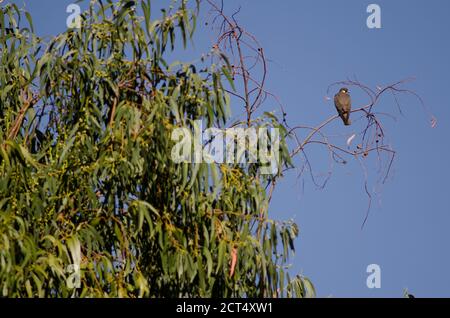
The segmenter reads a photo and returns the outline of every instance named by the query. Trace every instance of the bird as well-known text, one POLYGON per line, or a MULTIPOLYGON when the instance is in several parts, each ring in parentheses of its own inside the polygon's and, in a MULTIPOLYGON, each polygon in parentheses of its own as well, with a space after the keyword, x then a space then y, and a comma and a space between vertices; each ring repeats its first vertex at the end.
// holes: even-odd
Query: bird
POLYGON ((345 126, 351 125, 350 115, 351 107, 351 98, 349 94, 348 88, 343 87, 339 91, 334 97, 334 103, 339 115, 343 121, 345 126))

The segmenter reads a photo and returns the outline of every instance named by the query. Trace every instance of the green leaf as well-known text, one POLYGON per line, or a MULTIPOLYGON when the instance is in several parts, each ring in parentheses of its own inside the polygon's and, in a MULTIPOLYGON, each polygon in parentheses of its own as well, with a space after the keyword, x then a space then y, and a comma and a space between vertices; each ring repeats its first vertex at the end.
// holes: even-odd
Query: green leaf
POLYGON ((234 80, 229 71, 229 68, 225 66, 223 66, 222 69, 223 74, 225 75, 233 91, 236 91, 235 84, 234 85, 234 80))
POLYGON ((219 244, 218 249, 217 263, 216 272, 215 272, 216 274, 221 270, 225 260, 225 254, 227 246, 225 241, 222 240, 219 244))

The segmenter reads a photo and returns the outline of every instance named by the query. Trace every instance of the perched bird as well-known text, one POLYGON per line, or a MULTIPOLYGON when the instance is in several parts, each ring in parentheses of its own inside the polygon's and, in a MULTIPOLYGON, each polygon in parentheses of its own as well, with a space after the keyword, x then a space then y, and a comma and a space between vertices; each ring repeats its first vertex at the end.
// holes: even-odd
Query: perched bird
POLYGON ((339 115, 342 119, 345 125, 350 125, 351 123, 350 117, 351 105, 351 99, 347 88, 341 88, 338 93, 334 96, 334 103, 339 115))

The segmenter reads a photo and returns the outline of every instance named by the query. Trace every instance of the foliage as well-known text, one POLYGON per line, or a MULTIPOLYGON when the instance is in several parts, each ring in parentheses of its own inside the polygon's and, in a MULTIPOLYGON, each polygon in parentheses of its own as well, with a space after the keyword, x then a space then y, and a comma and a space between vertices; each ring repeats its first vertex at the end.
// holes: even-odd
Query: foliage
MULTIPOLYGON (((197 64, 168 62, 167 57, 179 45, 187 46, 195 30, 199 4, 179 3, 177 7, 164 10, 161 19, 151 18, 151 1, 127 1, 95 0, 82 15, 82 28, 68 30, 46 42, 35 35, 30 15, 14 5, 5 5, 0 14, 0 295, 14 297, 299 297, 314 295, 314 290, 308 279, 300 276, 290 277, 287 268, 299 228, 292 222, 275 222, 269 218, 267 194, 264 185, 271 176, 259 175, 259 165, 174 163, 170 156, 174 142, 170 137, 174 128, 183 127, 193 130, 193 120, 202 120, 206 127, 226 128, 231 111, 229 95, 223 87, 222 79, 233 82, 227 58, 221 53, 219 63, 207 65, 205 58, 197 64), (79 264, 80 286, 76 285, 76 274, 74 265, 79 264)), ((285 132, 283 125, 272 114, 265 114, 256 121, 258 125, 276 127, 285 132)), ((281 139, 281 166, 291 165, 285 142, 281 139)))

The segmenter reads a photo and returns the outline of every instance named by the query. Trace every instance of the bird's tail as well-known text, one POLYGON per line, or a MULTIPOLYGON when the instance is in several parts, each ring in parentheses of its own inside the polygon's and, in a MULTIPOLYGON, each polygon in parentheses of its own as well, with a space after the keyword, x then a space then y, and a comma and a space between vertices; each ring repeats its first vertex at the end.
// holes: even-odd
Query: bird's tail
POLYGON ((347 126, 351 125, 350 115, 349 112, 347 112, 343 114, 342 118, 344 122, 345 125, 347 126))

